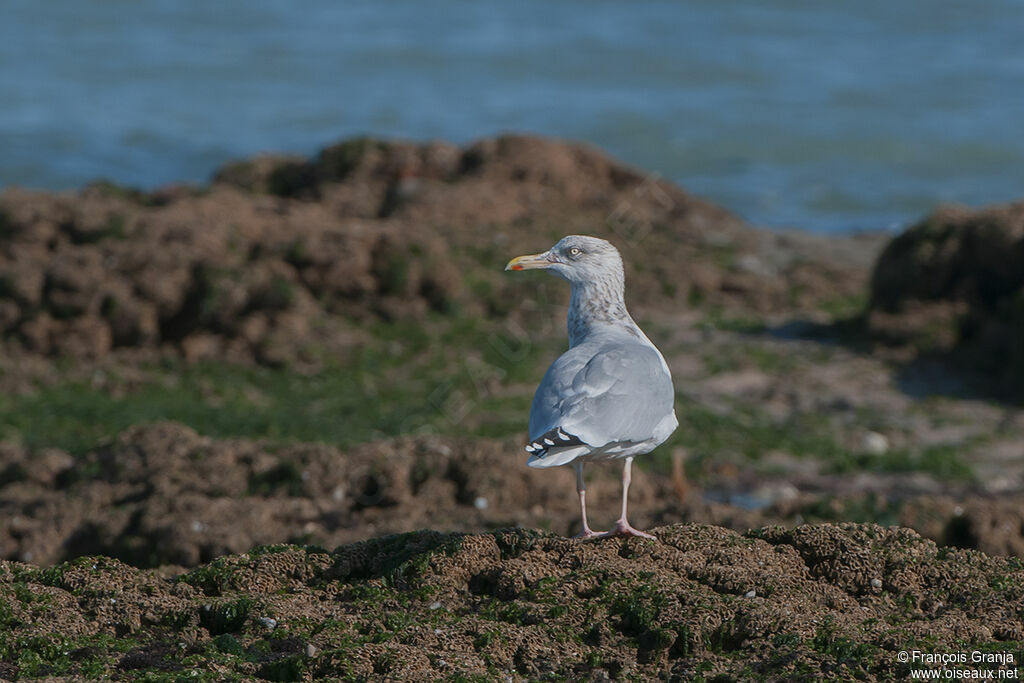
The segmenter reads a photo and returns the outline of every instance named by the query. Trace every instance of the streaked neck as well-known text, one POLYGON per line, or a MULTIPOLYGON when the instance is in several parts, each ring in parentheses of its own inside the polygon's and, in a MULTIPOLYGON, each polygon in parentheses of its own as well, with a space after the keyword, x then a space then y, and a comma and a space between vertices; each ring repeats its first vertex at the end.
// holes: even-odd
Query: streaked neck
POLYGON ((611 327, 620 329, 642 339, 645 338, 627 311, 624 300, 624 282, 620 277, 572 285, 571 296, 567 319, 568 334, 571 347, 583 342, 590 334, 601 328, 611 327))

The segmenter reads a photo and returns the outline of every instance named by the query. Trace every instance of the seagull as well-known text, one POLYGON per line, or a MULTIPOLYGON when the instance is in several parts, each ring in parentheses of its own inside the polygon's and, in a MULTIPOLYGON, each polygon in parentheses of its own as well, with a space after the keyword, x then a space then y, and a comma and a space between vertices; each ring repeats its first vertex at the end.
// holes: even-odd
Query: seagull
POLYGON ((529 422, 528 467, 540 468, 571 465, 575 468, 583 531, 576 537, 584 539, 620 535, 656 538, 631 526, 626 518, 632 461, 636 455, 646 454, 665 441, 679 425, 674 410, 674 390, 668 366, 660 352, 628 314, 624 300, 624 269, 619 251, 606 240, 590 236, 572 235, 564 237, 546 252, 514 258, 506 266, 505 271, 544 269, 568 281, 572 288, 567 320, 570 347, 549 367, 534 395, 529 422), (587 523, 583 464, 589 461, 623 459, 621 516, 609 532, 594 532, 587 523))

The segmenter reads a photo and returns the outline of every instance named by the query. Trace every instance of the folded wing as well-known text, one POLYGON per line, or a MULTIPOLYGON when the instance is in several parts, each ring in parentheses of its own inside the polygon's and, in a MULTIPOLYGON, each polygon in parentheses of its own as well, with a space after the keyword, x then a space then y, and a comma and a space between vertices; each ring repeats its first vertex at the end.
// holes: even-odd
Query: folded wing
POLYGON ((618 444, 639 443, 650 440, 673 410, 674 393, 670 377, 658 352, 646 344, 616 341, 603 343, 585 343, 567 351, 549 368, 535 394, 530 417, 531 446, 545 447, 543 452, 527 449, 532 455, 546 459, 560 454, 569 458, 556 458, 567 462, 589 451, 618 444), (552 432, 568 435, 580 443, 547 444, 552 432))

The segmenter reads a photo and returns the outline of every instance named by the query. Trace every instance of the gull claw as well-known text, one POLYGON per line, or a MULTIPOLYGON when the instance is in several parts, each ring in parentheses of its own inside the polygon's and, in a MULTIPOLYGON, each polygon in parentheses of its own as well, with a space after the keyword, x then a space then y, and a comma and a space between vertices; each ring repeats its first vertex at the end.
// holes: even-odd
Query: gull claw
POLYGON ((647 533, 636 529, 630 525, 626 520, 619 520, 612 529, 599 535, 603 538, 618 536, 630 536, 653 540, 657 540, 656 536, 647 533))
POLYGON ((606 536, 608 532, 598 532, 587 528, 572 538, 582 540, 587 540, 597 538, 602 538, 606 536))

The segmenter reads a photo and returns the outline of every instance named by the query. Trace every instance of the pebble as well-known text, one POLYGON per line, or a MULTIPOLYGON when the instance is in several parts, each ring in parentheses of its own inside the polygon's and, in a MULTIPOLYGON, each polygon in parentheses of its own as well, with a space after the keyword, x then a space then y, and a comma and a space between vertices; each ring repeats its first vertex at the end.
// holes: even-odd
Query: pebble
POLYGON ((305 650, 306 656, 310 657, 314 657, 318 653, 318 649, 315 645, 311 644, 307 644, 305 650))
POLYGON ((487 498, 483 497, 477 497, 474 501, 474 506, 479 510, 483 510, 487 509, 489 503, 488 502, 487 498))
POLYGON ((743 254, 736 259, 735 264, 739 270, 766 277, 772 277, 777 275, 777 271, 768 264, 766 264, 756 256, 752 254, 743 254))
POLYGON ((878 578, 872 578, 870 582, 870 583, 873 588, 880 589, 882 586, 882 581, 878 578))
POLYGON ((441 608, 442 606, 440 602, 433 602, 429 607, 430 610, 436 610, 441 608))
POLYGON ((864 452, 873 455, 884 455, 889 449, 889 441, 887 437, 877 432, 869 431, 863 435, 861 442, 861 447, 864 452))
POLYGON ((277 625, 277 620, 272 618, 267 617, 263 617, 258 620, 261 625, 270 630, 273 630, 277 625))
POLYGON ((752 598, 756 597, 756 590, 752 589, 747 592, 744 595, 745 598, 752 598))
POLYGON ((757 487, 749 496, 750 503, 759 508, 766 507, 778 502, 782 502, 791 501, 799 497, 800 493, 799 489, 795 486, 787 482, 781 482, 773 484, 765 484, 757 487))

